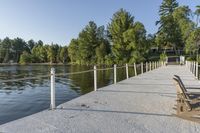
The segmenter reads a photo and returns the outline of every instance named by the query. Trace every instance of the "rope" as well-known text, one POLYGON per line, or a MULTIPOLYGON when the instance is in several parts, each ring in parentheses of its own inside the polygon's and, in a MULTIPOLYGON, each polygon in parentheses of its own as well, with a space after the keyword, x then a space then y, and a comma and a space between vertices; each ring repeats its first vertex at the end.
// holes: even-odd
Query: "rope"
POLYGON ((134 65, 128 65, 128 67, 134 67, 134 65))
POLYGON ((125 68, 127 66, 121 66, 119 67, 115 67, 118 68, 125 68))
POLYGON ((136 64, 136 68, 137 67, 141 66, 141 64, 136 64))
POLYGON ((111 68, 105 68, 95 69, 98 70, 110 70, 115 69, 113 67, 111 68))
POLYGON ((86 73, 94 71, 93 69, 91 70, 82 71, 78 72, 66 73, 55 74, 55 76, 61 76, 72 75, 79 74, 86 73))
POLYGON ((30 77, 23 78, 15 79, 1 80, 0 79, 0 83, 14 82, 20 81, 27 80, 37 79, 50 77, 50 75, 42 75, 44 76, 30 77))

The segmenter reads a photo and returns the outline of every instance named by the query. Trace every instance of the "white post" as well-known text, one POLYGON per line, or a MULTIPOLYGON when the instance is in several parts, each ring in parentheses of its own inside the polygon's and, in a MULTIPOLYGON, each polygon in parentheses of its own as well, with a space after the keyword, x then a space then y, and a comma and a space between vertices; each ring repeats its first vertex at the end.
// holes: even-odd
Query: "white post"
POLYGON ((95 65, 94 68, 94 91, 97 91, 97 70, 95 65))
POLYGON ((141 74, 143 74, 143 61, 141 64, 141 74))
POLYGON ((193 74, 195 74, 195 65, 193 60, 193 74))
POLYGON ((192 74, 193 72, 193 60, 192 62, 192 74))
POLYGON ((116 64, 114 64, 114 84, 118 83, 117 82, 116 78, 117 74, 116 71, 117 73, 116 68, 116 64))
POLYGON ((196 62, 194 60, 194 70, 193 73, 195 77, 196 71, 196 62))
POLYGON ((187 69, 188 64, 186 60, 186 64, 185 65, 187 69))
POLYGON ((148 70, 148 63, 146 61, 146 73, 148 70))
POLYGON ((53 111, 55 108, 55 69, 53 68, 51 68, 51 102, 50 107, 53 111))
POLYGON ((151 72, 151 61, 150 64, 150 69, 149 69, 151 72))
POLYGON ((191 65, 192 63, 191 67, 191 71, 193 74, 193 60, 192 62, 191 65))
POLYGON ((160 67, 159 66, 158 60, 156 63, 156 68, 160 67))
POLYGON ((196 77, 198 80, 198 62, 196 62, 196 77))
POLYGON ((126 78, 128 79, 129 78, 128 69, 128 64, 126 64, 126 78))
POLYGON ((134 68, 135 76, 137 76, 137 74, 136 63, 134 63, 134 68))
POLYGON ((192 60, 192 64, 191 67, 192 65, 191 71, 193 74, 193 62, 192 60))
POLYGON ((152 71, 154 68, 154 62, 152 62, 152 71))

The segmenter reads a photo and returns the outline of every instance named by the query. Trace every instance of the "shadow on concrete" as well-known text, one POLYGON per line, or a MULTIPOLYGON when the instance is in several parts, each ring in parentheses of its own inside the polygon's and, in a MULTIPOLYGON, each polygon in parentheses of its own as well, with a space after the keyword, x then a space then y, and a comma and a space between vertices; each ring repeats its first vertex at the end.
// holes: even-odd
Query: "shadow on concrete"
POLYGON ((144 94, 158 94, 162 95, 165 94, 176 95, 176 93, 169 93, 155 92, 148 92, 144 91, 146 92, 138 91, 127 91, 113 90, 99 90, 96 92, 113 92, 122 93, 120 92, 125 93, 136 93, 141 94, 139 93, 144 94))
POLYGON ((139 115, 154 116, 170 117, 175 117, 172 115, 167 114, 153 113, 139 112, 135 112, 123 111, 109 110, 103 110, 95 109, 85 108, 87 109, 81 108, 78 109, 74 108, 57 108, 57 110, 61 110, 72 111, 79 111, 94 112, 105 113, 109 113, 124 114, 139 115))
POLYGON ((116 83, 119 85, 131 85, 135 86, 133 85, 146 86, 153 86, 151 85, 155 86, 159 85, 160 86, 174 86, 172 82, 172 84, 162 84, 158 83, 152 84, 147 83, 149 84, 143 83, 140 84, 136 83, 116 83))

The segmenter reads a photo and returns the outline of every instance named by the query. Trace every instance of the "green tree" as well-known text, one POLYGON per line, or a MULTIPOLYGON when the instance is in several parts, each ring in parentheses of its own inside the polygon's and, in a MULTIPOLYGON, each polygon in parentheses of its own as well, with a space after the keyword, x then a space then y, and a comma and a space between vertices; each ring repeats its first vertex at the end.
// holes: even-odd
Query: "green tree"
POLYGON ((26 51, 25 51, 20 55, 20 59, 19 63, 21 64, 32 63, 32 61, 31 54, 26 51))
POLYGON ((48 47, 47 52, 47 56, 50 63, 57 63, 57 58, 59 47, 57 44, 50 44, 52 45, 48 47))
POLYGON ((97 47, 95 51, 96 52, 97 64, 105 64, 105 60, 106 54, 107 56, 110 52, 110 46, 108 42, 103 42, 105 43, 101 43, 100 46, 97 47))
POLYGON ((196 22, 196 26, 197 28, 200 21, 200 17, 199 19, 200 13, 200 5, 196 6, 197 10, 196 8, 195 14, 197 17, 196 22))
POLYGON ((28 46, 27 45, 27 44, 23 39, 19 38, 15 38, 12 42, 12 52, 14 53, 13 57, 14 55, 13 59, 15 62, 19 62, 20 56, 23 52, 24 51, 26 51, 30 53, 30 50, 28 46))
POLYGON ((79 46, 78 39, 72 39, 69 45, 68 50, 70 60, 72 63, 76 63, 80 64, 80 54, 78 50, 79 50, 79 46))
POLYGON ((189 8, 188 6, 179 6, 181 7, 176 8, 173 13, 174 20, 177 22, 179 28, 180 28, 182 41, 185 45, 186 43, 186 41, 190 33, 194 30, 195 24, 190 18, 192 13, 192 12, 189 8))
POLYGON ((88 22, 90 23, 79 33, 78 43, 79 41, 79 49, 81 61, 81 64, 89 64, 95 60, 95 50, 98 45, 97 32, 97 25, 92 21, 88 22))
POLYGON ((185 48, 186 52, 191 54, 195 54, 198 49, 199 49, 200 43, 200 28, 198 28, 196 29, 190 33, 190 34, 186 42, 186 47, 185 48))
POLYGON ((158 44, 165 48, 168 47, 173 47, 176 53, 179 49, 183 48, 183 43, 181 37, 181 31, 178 25, 173 16, 173 13, 178 6, 178 2, 177 4, 176 0, 163 0, 163 1, 161 5, 159 10, 160 20, 156 22, 156 25, 160 24, 159 25, 159 29, 156 38, 158 44))
POLYGON ((131 52, 130 50, 127 50, 127 48, 129 44, 128 42, 124 40, 124 35, 127 31, 133 27, 133 22, 134 18, 130 13, 123 9, 121 9, 115 13, 112 18, 111 21, 108 26, 109 36, 113 44, 112 48, 112 52, 115 58, 115 62, 117 63, 121 62, 123 63, 128 62, 129 58, 130 58, 131 52))
POLYGON ((134 23, 133 27, 128 30, 123 34, 125 43, 127 43, 128 44, 126 48, 127 51, 131 51, 130 52, 131 57, 129 59, 129 63, 140 62, 145 60, 144 58, 144 54, 147 52, 147 48, 148 44, 147 46, 146 36, 146 32, 145 28, 143 24, 139 22, 135 22, 137 23, 134 23))
POLYGON ((86 25, 84 29, 79 33, 79 35, 77 39, 72 39, 69 46, 68 51, 69 49, 69 56, 72 63, 84 64, 88 64, 103 63, 106 53, 107 55, 110 51, 110 46, 109 42, 107 38, 107 33, 104 27, 104 26, 97 27, 97 25, 92 21, 90 21, 88 25, 86 25), (99 51, 102 50, 104 51, 99 51))
POLYGON ((59 59, 62 63, 66 63, 68 58, 68 50, 67 46, 63 46, 65 47, 62 47, 59 53, 59 59))
POLYGON ((1 54, 0 53, 1 56, 1 60, 0 58, 1 63, 8 63, 11 58, 11 54, 9 53, 13 52, 11 50, 12 44, 12 40, 7 37, 4 39, 3 40, 1 43, 1 49, 0 47, 1 52, 0 50, 1 54))
POLYGON ((31 51, 36 44, 34 41, 34 39, 33 41, 32 39, 28 41, 27 44, 30 50, 31 51))

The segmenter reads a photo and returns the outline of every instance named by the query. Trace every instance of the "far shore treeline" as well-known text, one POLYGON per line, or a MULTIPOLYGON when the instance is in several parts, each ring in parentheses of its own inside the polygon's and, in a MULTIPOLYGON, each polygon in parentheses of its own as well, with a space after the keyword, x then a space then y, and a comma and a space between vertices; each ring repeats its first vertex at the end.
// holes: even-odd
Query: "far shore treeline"
POLYGON ((152 60, 154 56, 160 58, 162 61, 167 55, 167 49, 172 49, 176 55, 189 54, 191 59, 196 60, 196 55, 199 50, 200 40, 200 29, 199 25, 200 19, 200 6, 196 6, 196 10, 194 12, 187 6, 181 6, 174 0, 164 0, 160 6, 159 12, 160 20, 155 20, 155 24, 159 27, 157 32, 154 34, 147 34, 144 25, 140 22, 135 20, 132 14, 124 9, 120 9, 116 12, 113 15, 110 22, 106 26, 98 26, 94 21, 90 21, 80 32, 77 38, 71 40, 70 44, 63 46, 56 44, 44 44, 41 40, 37 41, 31 40, 27 41, 27 42, 20 38, 10 39, 7 37, 1 40, 0 41, 0 63, 18 63, 22 64, 31 63, 52 63, 75 64, 87 65, 94 64, 105 65, 131 63, 152 60))

